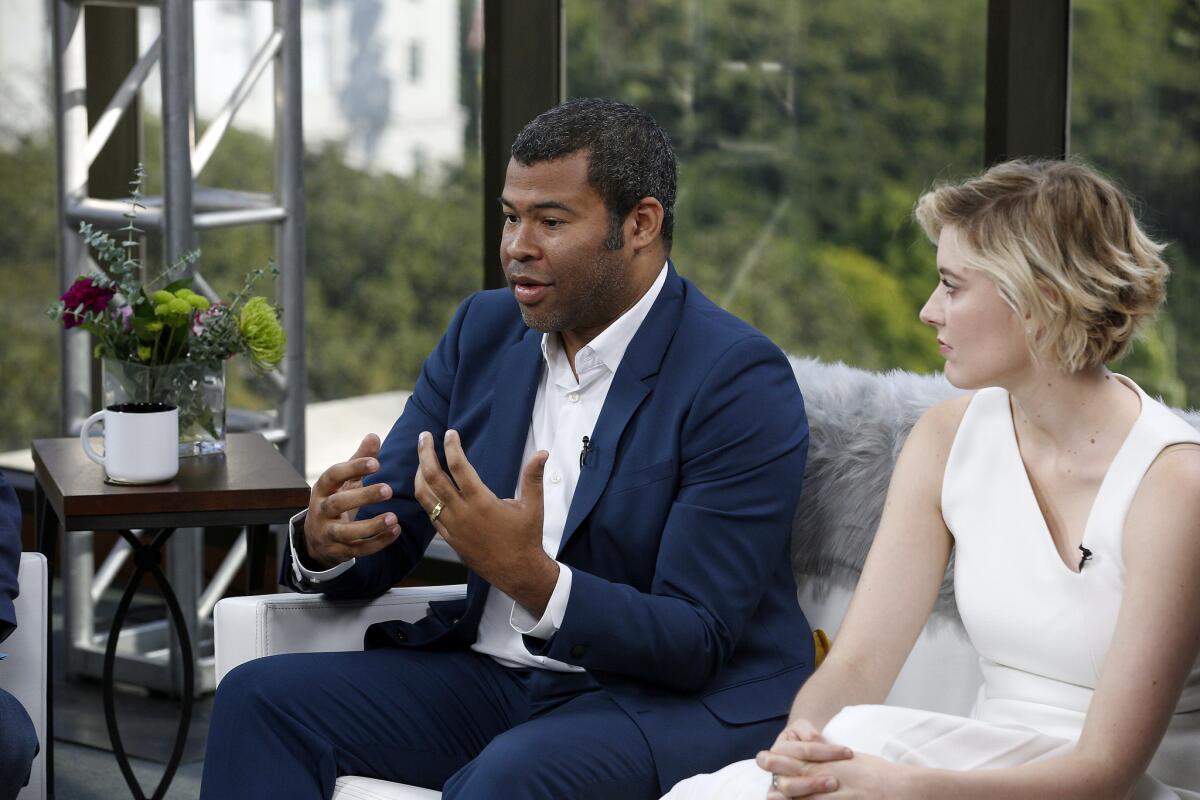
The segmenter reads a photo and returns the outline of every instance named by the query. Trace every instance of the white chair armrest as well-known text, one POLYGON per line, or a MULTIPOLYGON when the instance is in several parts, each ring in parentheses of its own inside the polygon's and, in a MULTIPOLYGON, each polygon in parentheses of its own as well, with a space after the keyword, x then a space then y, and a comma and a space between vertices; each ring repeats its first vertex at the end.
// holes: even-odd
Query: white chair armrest
POLYGON ((218 683, 233 668, 247 660, 283 653, 343 651, 362 649, 365 631, 371 624, 389 620, 415 621, 425 616, 430 601, 451 600, 465 596, 465 585, 393 589, 372 600, 331 600, 320 594, 287 593, 222 599, 214 609, 215 674, 218 683))
POLYGON ((46 789, 45 771, 46 735, 49 710, 47 706, 48 654, 47 644, 48 598, 48 570, 46 558, 39 553, 23 552, 20 557, 18 576, 19 594, 14 604, 18 627, 0 647, 9 657, 0 664, 0 686, 13 695, 23 706, 32 720, 41 748, 33 763, 29 784, 18 794, 19 800, 39 800, 45 797, 46 789))

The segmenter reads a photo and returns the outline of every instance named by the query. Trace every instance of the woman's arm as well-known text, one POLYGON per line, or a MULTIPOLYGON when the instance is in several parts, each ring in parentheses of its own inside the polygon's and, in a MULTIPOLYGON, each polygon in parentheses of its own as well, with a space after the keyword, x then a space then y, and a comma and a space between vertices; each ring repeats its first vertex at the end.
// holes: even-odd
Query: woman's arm
POLYGON ((1078 744, 1070 755, 1018 767, 970 772, 905 768, 872 759, 855 764, 859 759, 822 765, 822 772, 834 775, 852 797, 854 785, 876 780, 887 773, 893 786, 902 787, 896 796, 933 799, 969 797, 978 800, 1049 798, 1056 800, 1125 798, 1145 771, 1164 734, 1186 680, 1200 653, 1200 520, 1200 446, 1186 445, 1169 448, 1156 460, 1142 481, 1127 518, 1123 546, 1127 580, 1115 631, 1078 744))
POLYGON ((923 415, 908 437, 894 469, 880 523, 853 598, 828 657, 798 693, 789 718, 789 726, 804 719, 820 730, 843 706, 884 701, 930 613, 948 561, 952 540, 941 515, 942 481, 951 444, 970 399, 962 396, 936 405, 923 415))

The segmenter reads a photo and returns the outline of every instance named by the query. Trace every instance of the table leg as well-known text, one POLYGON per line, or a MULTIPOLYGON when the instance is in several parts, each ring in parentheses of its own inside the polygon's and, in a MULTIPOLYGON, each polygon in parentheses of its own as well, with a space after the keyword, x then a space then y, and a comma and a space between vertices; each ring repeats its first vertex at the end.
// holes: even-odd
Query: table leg
POLYGON ((266 551, 270 538, 270 530, 268 525, 246 525, 247 543, 247 560, 246 591, 247 595, 256 595, 262 593, 264 585, 264 572, 266 561, 266 551))
POLYGON ((147 800, 131 768, 122 743, 116 721, 114 665, 118 640, 131 602, 144 577, 148 573, 155 578, 167 605, 172 626, 176 631, 182 669, 182 705, 181 716, 172 752, 159 783, 152 796, 152 800, 160 800, 164 797, 182 758, 192 715, 194 684, 194 665, 191 641, 186 622, 175 593, 161 567, 162 549, 174 531, 171 527, 158 530, 148 544, 143 544, 129 531, 123 530, 119 533, 132 547, 135 570, 121 598, 109 631, 104 660, 103 677, 103 694, 105 718, 114 753, 123 776, 136 800, 147 800))
POLYGON ((54 559, 60 524, 52 506, 40 483, 35 481, 34 501, 36 549, 46 557, 48 570, 46 583, 47 599, 46 641, 47 645, 46 706, 46 741, 41 743, 44 756, 46 797, 50 800, 54 799, 54 716, 53 693, 53 599, 54 559))

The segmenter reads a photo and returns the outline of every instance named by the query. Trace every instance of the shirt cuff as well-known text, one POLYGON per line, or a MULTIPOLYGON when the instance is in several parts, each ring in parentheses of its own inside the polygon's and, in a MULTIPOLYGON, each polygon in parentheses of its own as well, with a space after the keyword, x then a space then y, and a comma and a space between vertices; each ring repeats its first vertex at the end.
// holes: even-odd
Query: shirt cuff
POLYGON ((558 632, 566 611, 572 580, 572 571, 559 561, 559 574, 554 589, 541 618, 537 619, 518 603, 514 603, 510 618, 510 625, 518 633, 541 639, 548 639, 558 632))
POLYGON ((356 559, 352 558, 350 560, 321 571, 310 570, 301 563, 296 546, 297 536, 303 536, 303 522, 306 516, 307 510, 303 510, 289 520, 289 545, 291 556, 293 576, 297 584, 301 586, 321 583, 337 577, 355 565, 356 559))

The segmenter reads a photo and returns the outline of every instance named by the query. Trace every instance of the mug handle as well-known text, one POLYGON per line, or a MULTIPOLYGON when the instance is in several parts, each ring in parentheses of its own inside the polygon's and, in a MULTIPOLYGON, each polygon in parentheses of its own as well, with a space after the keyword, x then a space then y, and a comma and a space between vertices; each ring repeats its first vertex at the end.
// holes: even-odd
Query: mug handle
POLYGON ((96 453, 91 446, 89 435, 90 435, 90 430, 97 422, 101 420, 105 412, 101 410, 89 416, 82 426, 80 433, 80 437, 81 445, 86 456, 99 465, 103 466, 105 462, 104 457, 96 453))

